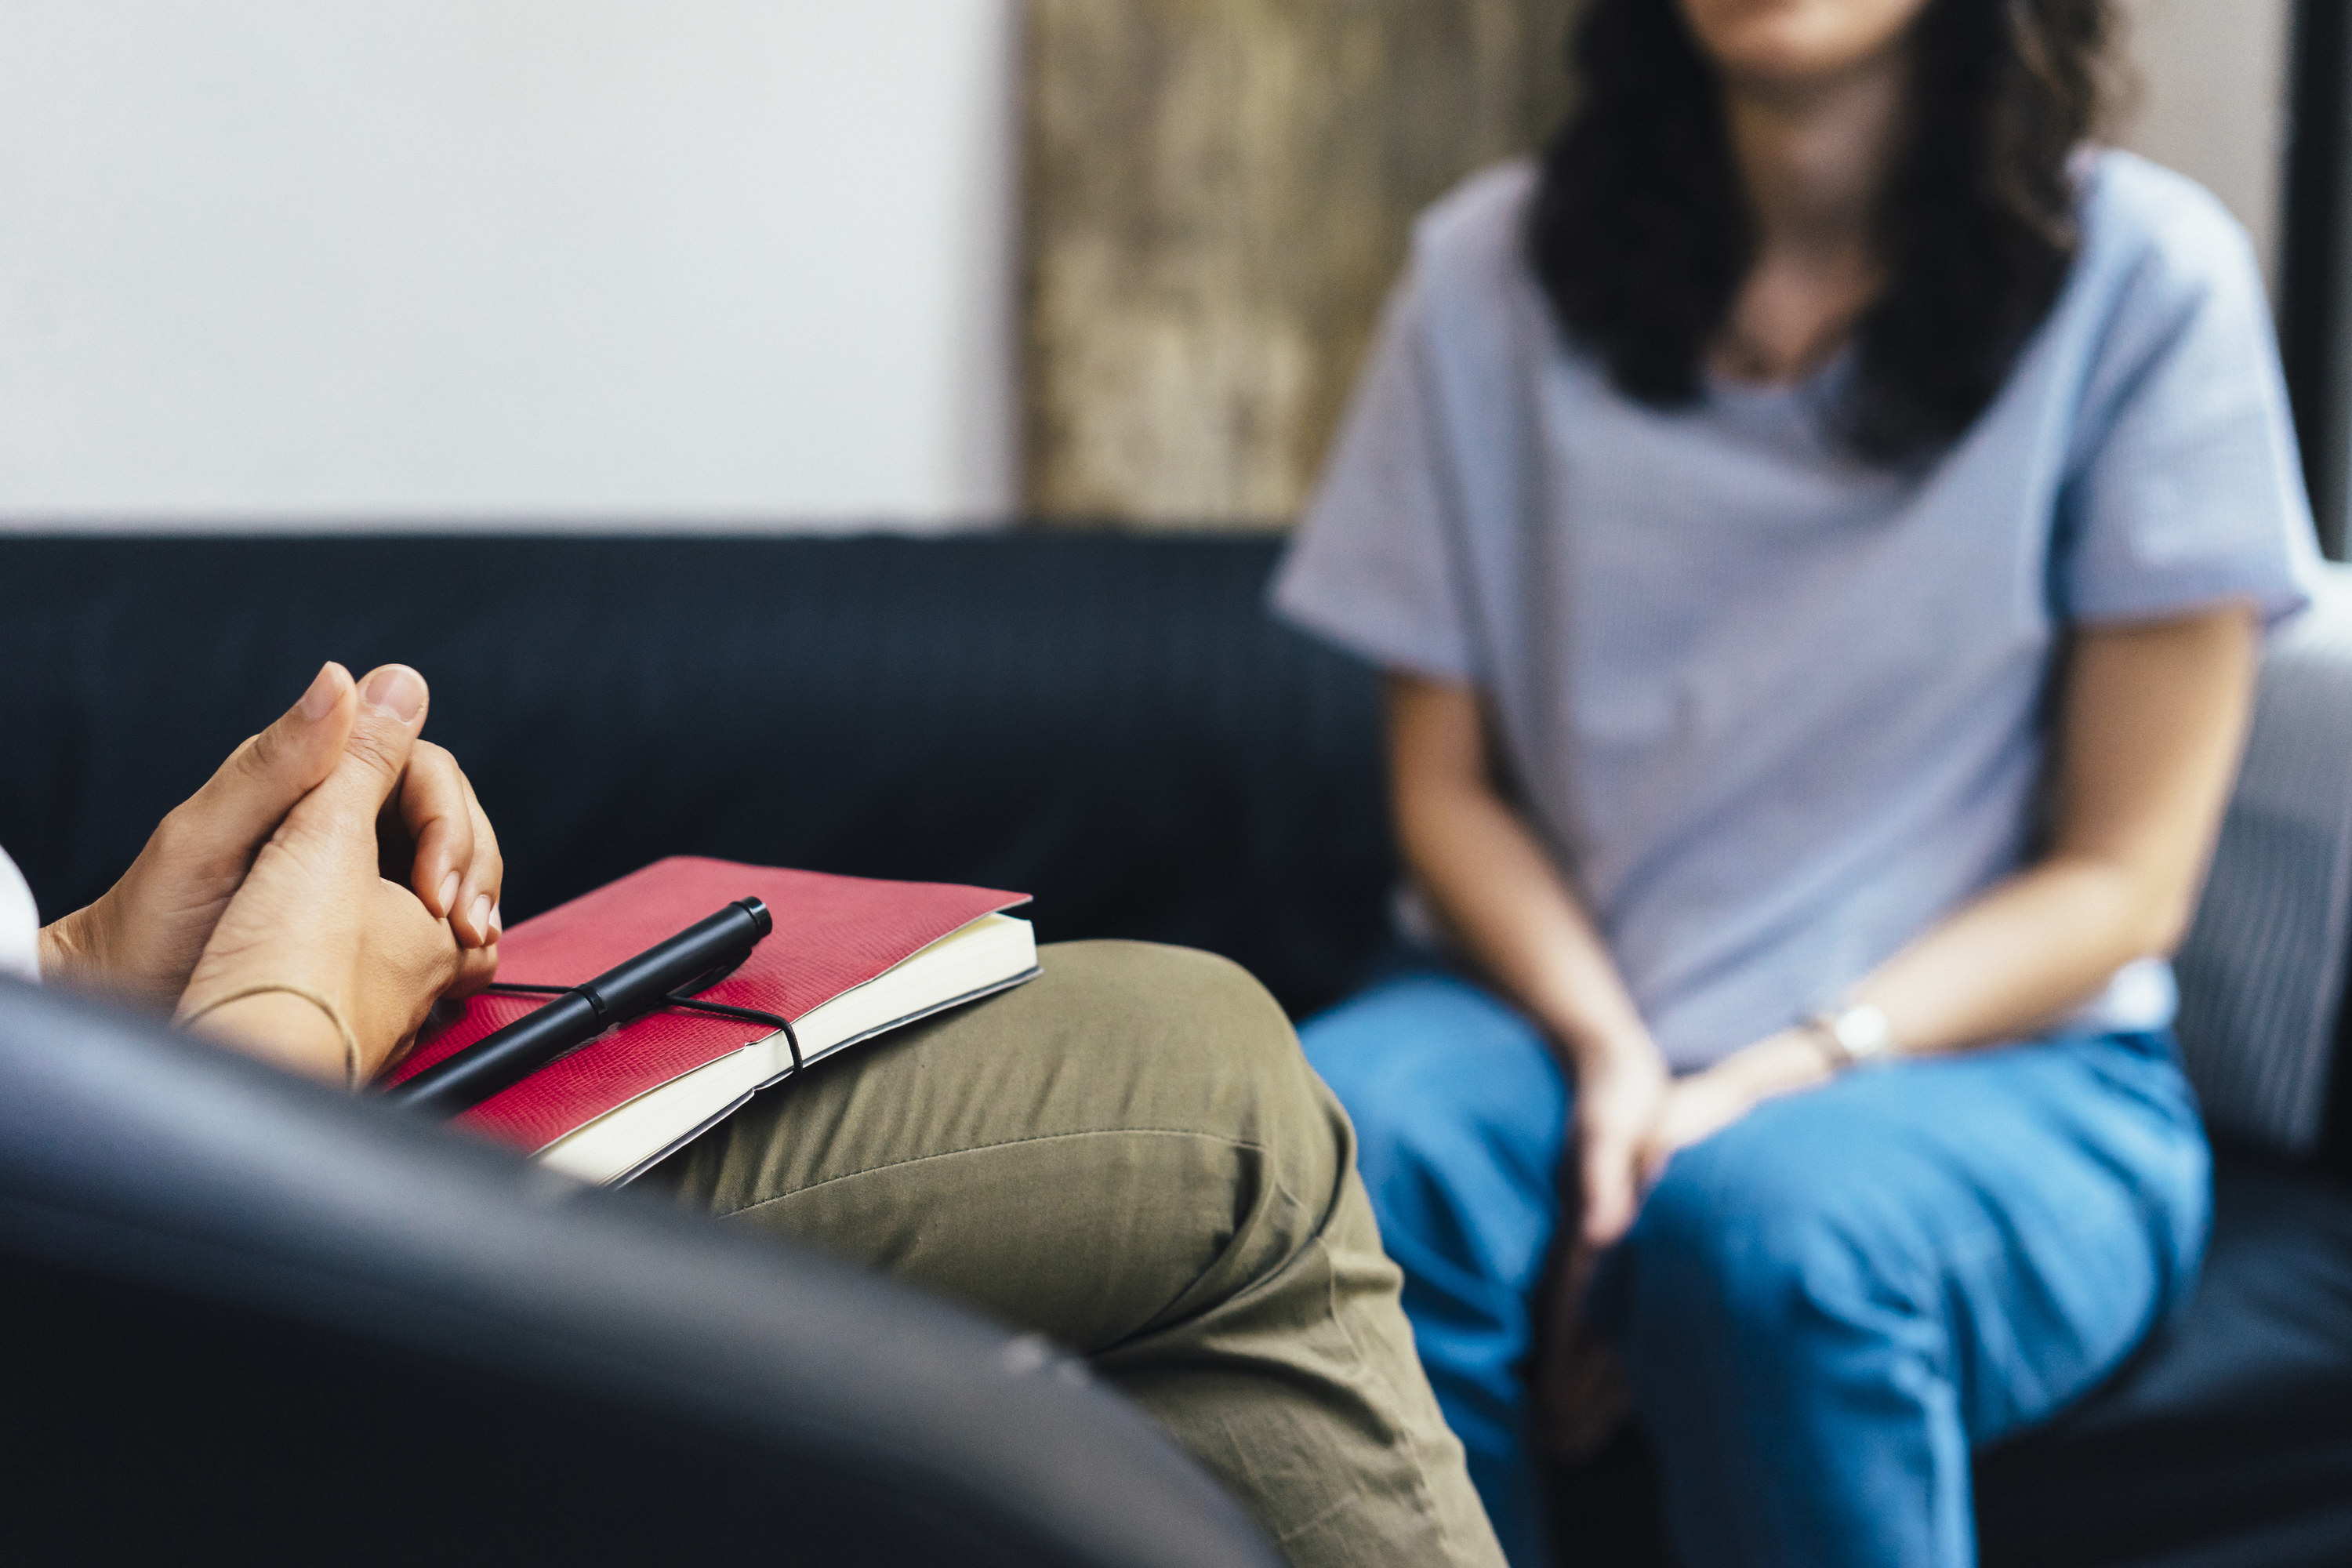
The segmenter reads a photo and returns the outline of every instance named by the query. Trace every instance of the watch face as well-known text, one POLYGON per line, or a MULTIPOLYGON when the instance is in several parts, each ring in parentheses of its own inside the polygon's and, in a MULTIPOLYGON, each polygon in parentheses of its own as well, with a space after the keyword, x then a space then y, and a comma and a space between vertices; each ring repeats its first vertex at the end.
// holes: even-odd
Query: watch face
POLYGON ((1854 1058, 1872 1056, 1884 1049, 1889 1042, 1889 1025, 1884 1011, 1874 1005, 1862 1005, 1848 1009, 1838 1016, 1833 1026, 1839 1044, 1854 1058))

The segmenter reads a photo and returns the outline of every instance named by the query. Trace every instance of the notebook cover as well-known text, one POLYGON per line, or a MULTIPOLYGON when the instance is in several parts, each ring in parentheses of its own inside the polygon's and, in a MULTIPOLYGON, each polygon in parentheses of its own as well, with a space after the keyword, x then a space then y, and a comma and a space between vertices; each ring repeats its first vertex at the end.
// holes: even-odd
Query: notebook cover
MULTIPOLYGON (((705 999, 782 1015, 794 1020, 982 916, 1026 902, 1028 895, 966 886, 883 881, 682 857, 657 862, 505 931, 499 945, 499 981, 565 986, 589 979, 747 895, 762 899, 775 927, 735 973, 703 994, 705 999)), ((670 1009, 651 1014, 560 1059, 457 1118, 458 1124, 533 1152, 638 1095, 728 1054, 766 1032, 753 1024, 670 1009)), ((468 999, 460 1016, 425 1038, 387 1080, 395 1083, 550 1001, 535 996, 484 994, 468 999)))

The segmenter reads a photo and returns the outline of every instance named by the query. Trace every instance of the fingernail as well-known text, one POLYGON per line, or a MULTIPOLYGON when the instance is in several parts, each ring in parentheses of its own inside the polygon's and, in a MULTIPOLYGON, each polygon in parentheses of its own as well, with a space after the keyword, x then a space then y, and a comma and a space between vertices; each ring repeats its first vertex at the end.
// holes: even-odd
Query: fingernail
POLYGON ((441 910, 446 913, 455 909, 460 879, 457 871, 452 870, 446 875, 439 888, 437 901, 441 910))
POLYGON ((332 678, 333 665, 330 662, 322 665, 298 705, 298 710, 304 721, 316 723, 332 708, 339 694, 339 683, 332 678))
POLYGON ((487 934, 492 927, 492 902, 487 894, 478 894, 471 906, 471 923, 476 932, 487 934))
POLYGON ((493 941, 497 940, 502 932, 502 905, 494 903, 489 917, 491 936, 493 941))
POLYGON ((373 707, 391 714, 404 723, 413 721, 420 710, 425 697, 425 687, 420 676, 404 667, 392 666, 378 671, 370 679, 362 696, 373 707))

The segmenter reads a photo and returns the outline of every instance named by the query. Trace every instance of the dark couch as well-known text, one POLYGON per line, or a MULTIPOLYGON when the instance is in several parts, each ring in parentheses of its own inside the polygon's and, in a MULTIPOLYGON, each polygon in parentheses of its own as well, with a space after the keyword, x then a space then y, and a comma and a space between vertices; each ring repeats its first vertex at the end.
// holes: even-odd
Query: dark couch
MULTIPOLYGON (((1203 945, 1249 964, 1296 1014, 1339 996, 1380 939, 1391 867, 1379 781, 1374 695, 1368 673, 1267 621, 1260 599, 1275 547, 1265 541, 1024 534, 942 541, 474 537, 0 541, 0 830, 51 914, 101 891, 152 827, 240 739, 293 700, 320 659, 414 662, 436 683, 429 732, 464 760, 502 835, 511 921, 664 854, 689 852, 873 875, 977 881, 1033 890, 1041 938, 1123 935, 1203 945)), ((2315 1154, 2225 1152, 2210 1263, 2193 1307, 2107 1388, 2058 1423, 1983 1457, 1979 1509, 1988 1563, 2278 1568, 2352 1563, 2352 1130, 2338 1107, 2315 1154)), ((1635 1434, 1557 1487, 1579 1563, 1658 1560, 1647 1462, 1635 1434)))

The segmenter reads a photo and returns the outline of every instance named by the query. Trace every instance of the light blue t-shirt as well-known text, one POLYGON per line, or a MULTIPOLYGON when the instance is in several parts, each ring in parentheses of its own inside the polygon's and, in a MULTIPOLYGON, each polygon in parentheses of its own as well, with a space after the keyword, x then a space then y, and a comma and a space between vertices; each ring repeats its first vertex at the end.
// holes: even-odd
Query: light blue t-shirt
MULTIPOLYGON (((1328 468, 1276 584, 1283 614, 1382 666, 1476 685, 1493 706, 1507 770, 1527 814, 1591 911, 1655 1038, 1675 1068, 1699 1067, 1834 1002, 1865 973, 2032 856, 2053 668, 2068 624, 2128 623, 2242 597, 2273 620, 2300 607, 2317 560, 2261 278, 2242 229, 2193 183, 2127 154, 2105 152, 2081 164, 2083 247, 2055 306, 1977 424, 1926 472, 1874 469, 1842 453, 1820 416, 1851 362, 1793 389, 1717 384, 1698 407, 1662 412, 1620 395, 1597 361, 1564 340, 1522 255, 1532 169, 1515 163, 1474 178, 1427 214, 1328 468)), ((2175 1005, 2168 967, 2132 964, 2074 1021, 2113 1028, 2161 1026, 2175 1005)))

